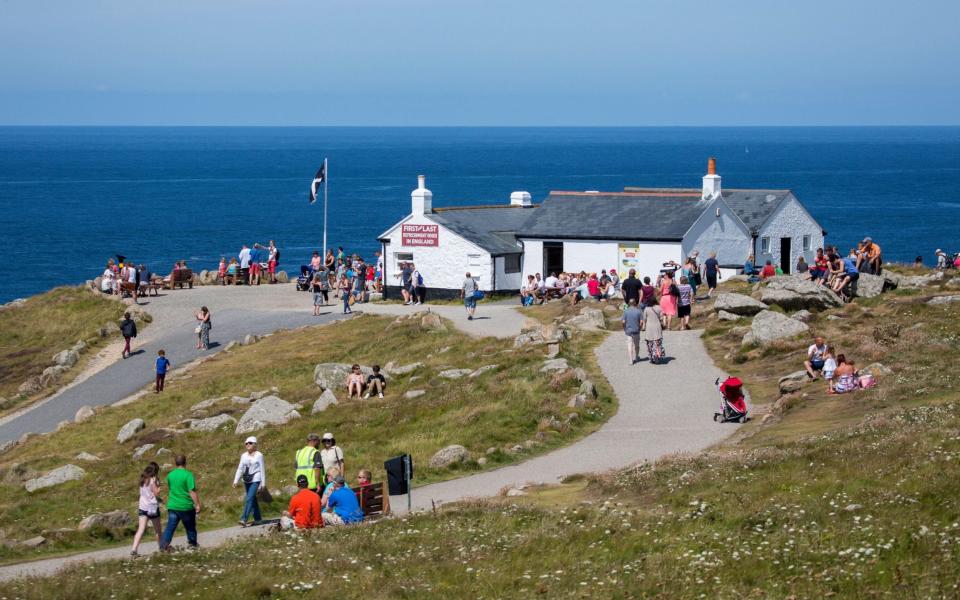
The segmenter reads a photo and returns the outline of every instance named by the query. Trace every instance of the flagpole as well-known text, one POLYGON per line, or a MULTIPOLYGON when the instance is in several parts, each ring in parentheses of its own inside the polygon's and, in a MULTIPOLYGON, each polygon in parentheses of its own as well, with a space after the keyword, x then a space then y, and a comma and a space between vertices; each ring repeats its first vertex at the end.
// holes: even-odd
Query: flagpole
POLYGON ((324 158, 324 201, 323 224, 323 247, 322 260, 325 261, 327 253, 327 216, 328 196, 327 189, 329 176, 327 158, 324 158))

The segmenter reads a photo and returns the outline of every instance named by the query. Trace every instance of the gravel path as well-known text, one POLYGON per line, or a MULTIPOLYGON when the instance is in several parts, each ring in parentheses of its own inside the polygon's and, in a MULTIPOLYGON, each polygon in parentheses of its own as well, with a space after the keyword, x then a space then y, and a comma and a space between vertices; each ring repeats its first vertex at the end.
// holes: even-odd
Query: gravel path
MULTIPOLYGON (((701 451, 735 432, 736 426, 715 424, 711 418, 719 403, 713 380, 722 374, 713 364, 700 339, 700 332, 666 332, 665 343, 670 362, 654 366, 644 361, 631 366, 627 361, 624 337, 615 331, 596 349, 598 363, 619 398, 619 411, 596 432, 572 445, 515 465, 458 479, 415 488, 412 494, 414 510, 428 509, 434 504, 497 495, 501 489, 532 483, 555 483, 568 475, 622 468, 641 461, 653 460, 676 453, 701 451)), ((480 306, 479 315, 491 318, 467 321, 462 306, 438 306, 366 305, 361 309, 372 314, 404 314, 414 310, 431 310, 453 321, 457 327, 473 335, 512 337, 518 334, 523 317, 507 303, 491 303, 480 306)), ((282 300, 278 300, 267 313, 279 313, 271 317, 259 313, 254 320, 246 308, 232 315, 228 308, 215 324, 215 331, 227 340, 251 331, 254 321, 265 332, 269 326, 288 327, 301 322, 317 322, 292 312, 289 294, 282 300), (222 331, 232 327, 234 332, 228 338, 222 331)), ((67 566, 88 561, 125 558, 129 548, 123 547, 0 567, 0 581, 31 575, 50 575, 67 566)), ((263 528, 230 527, 199 534, 202 547, 216 547, 235 537, 263 532, 263 528)), ((391 505, 398 513, 406 510, 406 496, 391 496, 391 505)), ((182 323, 192 340, 192 324, 189 311, 182 323)), ((142 544, 141 555, 156 551, 156 543, 142 544)), ((212 301, 209 305, 216 320, 218 316, 212 301)), ((108 403, 124 397, 111 396, 108 403)), ((133 391, 144 385, 142 378, 133 391)), ((327 315, 321 319, 329 320, 337 315, 327 315)), ((238 296, 240 302, 250 296, 238 296)), ((158 328, 156 320, 151 329, 158 328)))

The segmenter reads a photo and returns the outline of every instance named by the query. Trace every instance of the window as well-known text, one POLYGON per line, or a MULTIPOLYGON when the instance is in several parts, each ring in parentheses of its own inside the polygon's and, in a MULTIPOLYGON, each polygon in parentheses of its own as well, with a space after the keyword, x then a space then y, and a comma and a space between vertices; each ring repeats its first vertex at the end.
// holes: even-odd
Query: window
POLYGON ((468 254, 468 265, 475 268, 484 266, 483 263, 483 254, 468 254))
POLYGON ((760 254, 770 254, 770 237, 761 237, 761 245, 760 254))
POLYGON ((520 272, 520 254, 514 255, 504 255, 504 272, 509 274, 510 273, 516 273, 520 272))
POLYGON ((802 239, 802 248, 804 252, 811 251, 811 235, 804 235, 802 239))
POLYGON ((407 262, 413 262, 413 253, 394 253, 395 266, 398 271, 400 268, 400 263, 407 262))

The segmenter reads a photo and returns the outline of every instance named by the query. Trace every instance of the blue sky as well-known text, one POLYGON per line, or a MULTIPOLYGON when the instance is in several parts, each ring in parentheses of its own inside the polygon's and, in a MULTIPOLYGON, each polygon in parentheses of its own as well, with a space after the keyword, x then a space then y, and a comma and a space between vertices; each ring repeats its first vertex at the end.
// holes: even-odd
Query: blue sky
POLYGON ((960 80, 955 63, 960 55, 960 2, 933 0, 914 2, 843 0, 693 2, 689 0, 634 1, 500 0, 83 0, 0 0, 0 124, 277 125, 798 125, 960 124, 960 80))

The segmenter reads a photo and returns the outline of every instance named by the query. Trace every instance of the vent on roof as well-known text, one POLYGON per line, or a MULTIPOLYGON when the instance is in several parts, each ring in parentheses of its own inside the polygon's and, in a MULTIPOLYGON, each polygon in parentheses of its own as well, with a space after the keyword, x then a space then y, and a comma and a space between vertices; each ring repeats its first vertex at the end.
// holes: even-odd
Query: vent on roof
POLYGON ((512 206, 530 207, 532 203, 532 198, 530 193, 525 191, 516 191, 511 193, 510 200, 511 207, 512 206))
POLYGON ((765 199, 768 203, 776 200, 776 195, 772 194, 767 194, 765 199))

